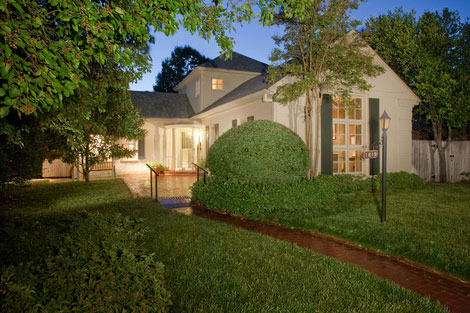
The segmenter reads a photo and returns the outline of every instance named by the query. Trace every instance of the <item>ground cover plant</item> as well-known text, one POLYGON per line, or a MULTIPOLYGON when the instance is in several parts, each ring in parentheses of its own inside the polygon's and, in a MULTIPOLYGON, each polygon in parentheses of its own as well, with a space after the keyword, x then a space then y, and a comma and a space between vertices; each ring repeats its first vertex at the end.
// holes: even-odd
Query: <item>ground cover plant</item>
POLYGON ((237 185, 222 185, 209 179, 207 186, 197 182, 192 188, 193 198, 211 208, 226 211, 254 219, 267 220, 294 227, 330 234, 385 253, 409 259, 416 262, 460 277, 466 280, 470 279, 470 217, 468 204, 470 200, 470 190, 468 184, 428 184, 417 176, 406 173, 388 174, 387 223, 380 224, 379 214, 381 199, 380 176, 374 180, 367 180, 349 175, 319 177, 315 180, 294 186, 272 186, 258 190, 253 190, 237 185))
MULTIPOLYGON (((165 288, 171 295, 172 304, 170 310, 174 312, 413 312, 445 312, 439 305, 389 283, 355 267, 319 255, 291 244, 210 221, 181 215, 162 208, 150 199, 133 199, 122 180, 107 181, 93 181, 89 184, 79 183, 51 184, 34 184, 29 188, 19 188, 11 196, 17 199, 2 204, 2 217, 0 243, 1 255, 9 257, 1 259, 2 277, 8 276, 7 282, 19 281, 17 277, 5 275, 12 270, 24 272, 28 261, 34 266, 61 252, 55 248, 67 250, 71 248, 67 240, 62 244, 57 243, 68 237, 76 238, 78 242, 101 243, 112 250, 114 244, 121 247, 129 241, 136 245, 128 251, 138 251, 164 265, 165 288), (89 226, 94 225, 108 225, 103 230, 90 232, 89 226), (108 226, 119 230, 108 239, 108 226), (138 236, 127 239, 119 236, 129 232, 138 236)), ((2 280, 0 301, 2 311, 9 311, 5 298, 6 287, 2 280)), ((38 274, 45 274, 42 268, 38 274)), ((70 262, 75 262, 75 258, 71 257, 70 262)))

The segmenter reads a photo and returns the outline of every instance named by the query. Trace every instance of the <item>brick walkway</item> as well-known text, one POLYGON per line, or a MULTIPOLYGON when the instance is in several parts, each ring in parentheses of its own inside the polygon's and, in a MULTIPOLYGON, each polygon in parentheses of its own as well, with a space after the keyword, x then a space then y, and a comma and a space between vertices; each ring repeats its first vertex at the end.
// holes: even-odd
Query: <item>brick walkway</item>
MULTIPOLYGON (((395 257, 384 255, 372 250, 363 249, 353 244, 339 239, 314 232, 291 228, 273 223, 250 220, 221 212, 217 212, 193 205, 192 210, 185 209, 185 213, 189 213, 204 218, 225 223, 273 237, 282 240, 293 243, 329 257, 332 257, 344 262, 356 265, 376 275, 433 300, 438 301, 452 312, 461 313, 470 312, 470 284, 466 282, 395 257)), ((188 176, 176 175, 174 176, 160 176, 158 181, 159 187, 159 200, 162 205, 168 207, 184 207, 189 200, 189 188, 196 179, 195 175, 188 176)), ((129 175, 123 177, 134 195, 140 197, 150 197, 150 191, 149 174, 145 175, 129 175)))
POLYGON ((285 241, 290 242, 324 255, 335 258, 344 262, 356 265, 376 275, 433 300, 438 301, 452 312, 470 312, 470 284, 460 280, 431 270, 401 259, 381 254, 371 250, 362 249, 356 245, 328 236, 314 232, 288 228, 288 227, 267 222, 249 220, 220 212, 216 212, 197 206, 193 206, 193 215, 225 223, 273 237, 285 241))

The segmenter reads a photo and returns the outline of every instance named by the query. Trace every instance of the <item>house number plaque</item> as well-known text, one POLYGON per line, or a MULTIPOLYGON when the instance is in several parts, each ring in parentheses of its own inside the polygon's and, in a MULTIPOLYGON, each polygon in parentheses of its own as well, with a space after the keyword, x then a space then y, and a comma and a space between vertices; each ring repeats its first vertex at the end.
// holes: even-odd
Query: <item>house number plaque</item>
POLYGON ((371 150, 367 151, 364 151, 362 154, 362 158, 365 159, 373 159, 378 158, 378 152, 380 151, 376 150, 371 150))

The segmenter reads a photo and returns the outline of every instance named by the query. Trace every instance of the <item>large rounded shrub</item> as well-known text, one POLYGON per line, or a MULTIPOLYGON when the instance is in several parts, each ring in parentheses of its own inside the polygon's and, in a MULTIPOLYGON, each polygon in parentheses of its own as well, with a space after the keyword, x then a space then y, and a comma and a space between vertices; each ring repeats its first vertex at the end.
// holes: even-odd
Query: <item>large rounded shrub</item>
POLYGON ((275 183, 290 183, 297 182, 304 178, 309 168, 309 155, 306 145, 298 135, 283 125, 269 121, 253 121, 232 129, 223 134, 210 148, 207 159, 209 169, 214 177, 237 183, 264 185, 275 183))

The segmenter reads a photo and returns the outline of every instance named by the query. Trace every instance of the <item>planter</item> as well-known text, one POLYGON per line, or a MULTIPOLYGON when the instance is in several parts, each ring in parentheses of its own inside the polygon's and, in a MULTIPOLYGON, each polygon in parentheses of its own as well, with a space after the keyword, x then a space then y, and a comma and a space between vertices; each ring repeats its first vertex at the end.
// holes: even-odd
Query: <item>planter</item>
POLYGON ((163 169, 158 167, 154 167, 153 169, 157 172, 158 175, 160 175, 164 174, 164 170, 163 169))

